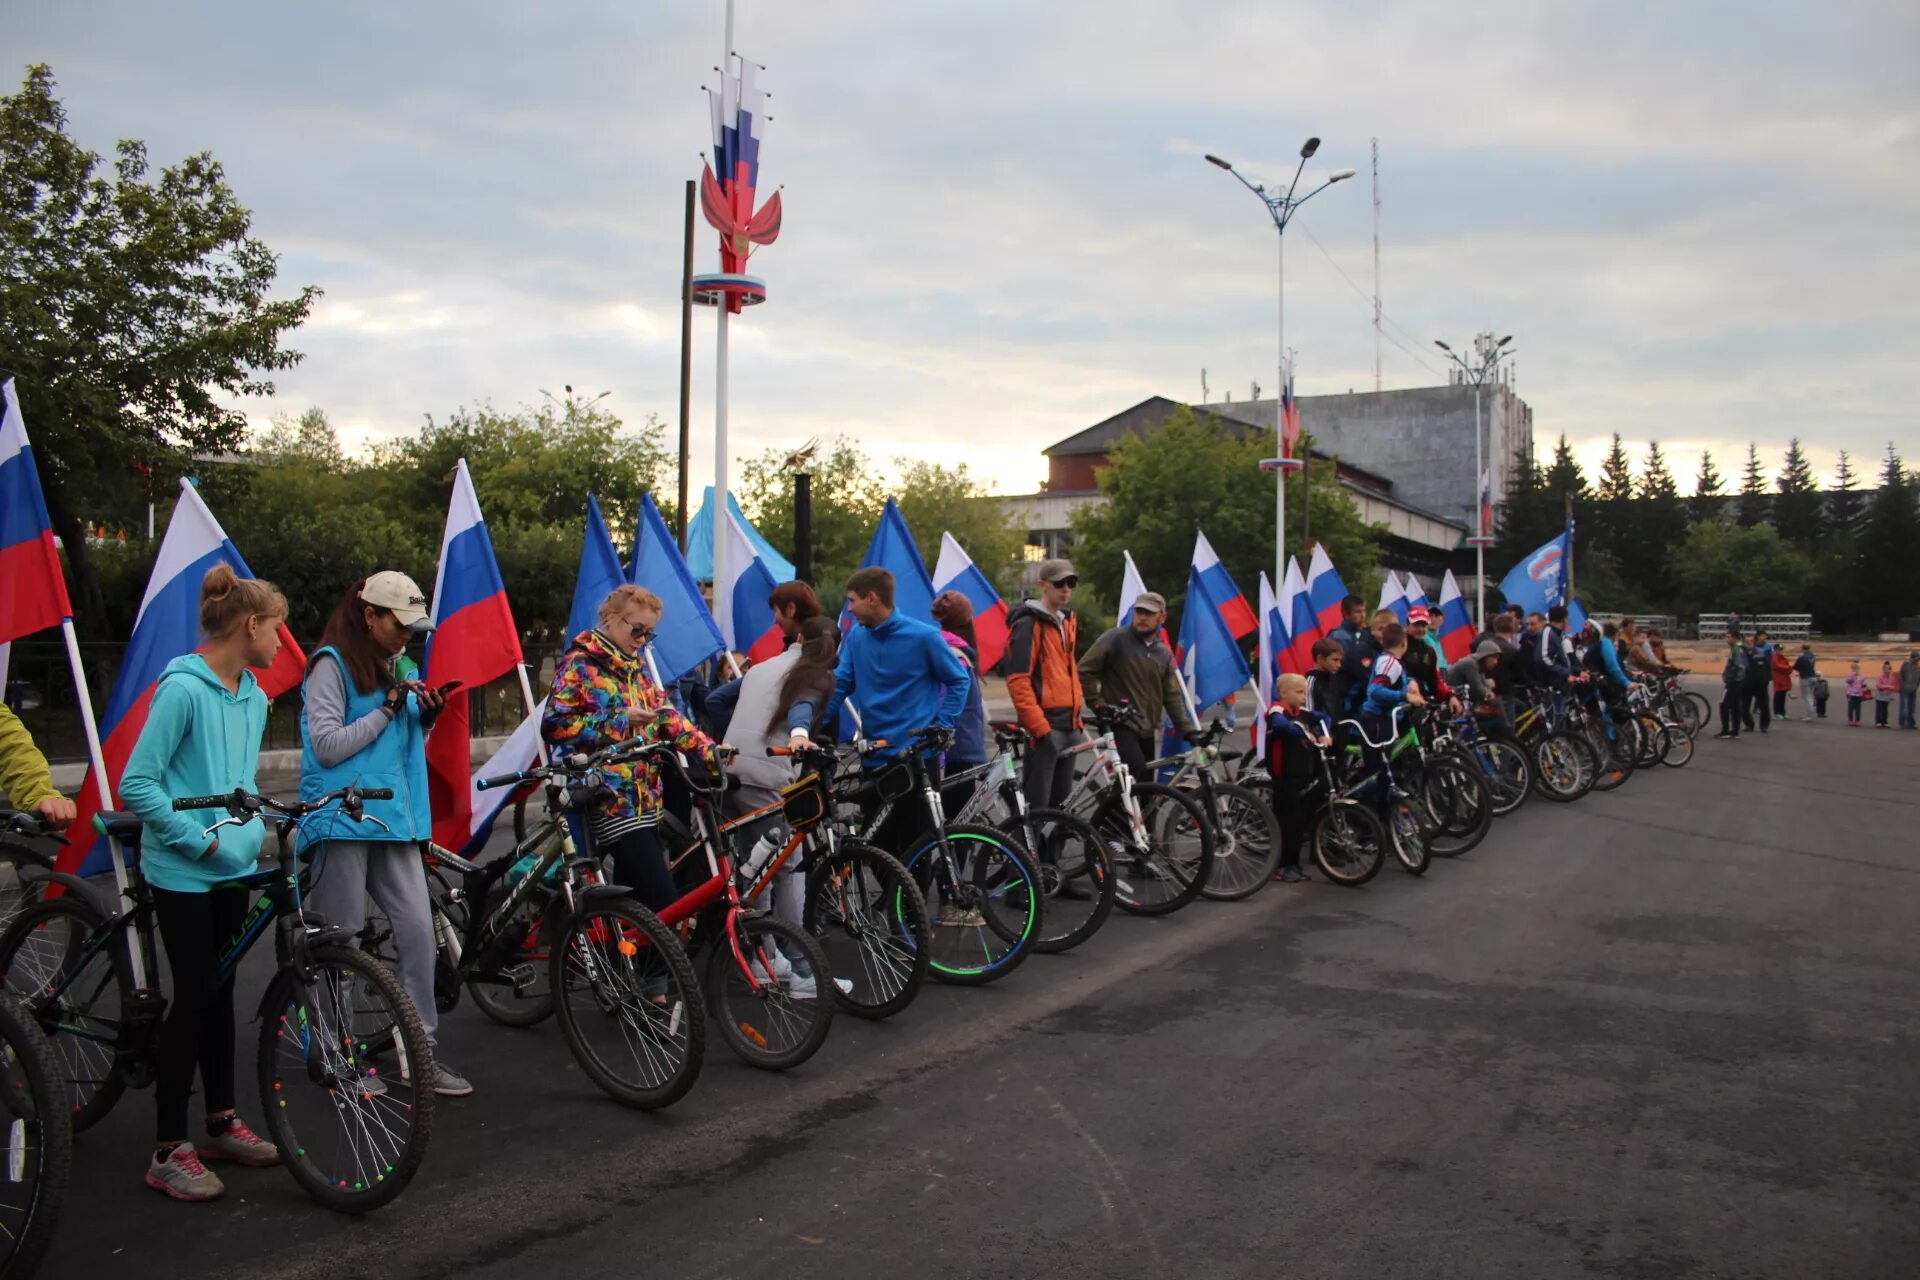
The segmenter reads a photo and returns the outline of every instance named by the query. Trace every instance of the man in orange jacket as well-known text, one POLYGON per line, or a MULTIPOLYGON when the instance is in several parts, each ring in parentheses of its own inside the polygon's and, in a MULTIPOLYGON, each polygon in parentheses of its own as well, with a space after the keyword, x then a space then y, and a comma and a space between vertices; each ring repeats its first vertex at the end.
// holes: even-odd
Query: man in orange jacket
POLYGON ((1069 561, 1056 559, 1043 562, 1039 576, 1039 599, 1022 602, 1009 616, 1009 640, 1004 661, 1008 691, 1020 723, 1034 743, 1024 762, 1023 787, 1030 807, 1055 807, 1065 799, 1073 779, 1072 757, 1066 752, 1080 740, 1082 692, 1076 657, 1077 616, 1067 607, 1079 579, 1069 561))

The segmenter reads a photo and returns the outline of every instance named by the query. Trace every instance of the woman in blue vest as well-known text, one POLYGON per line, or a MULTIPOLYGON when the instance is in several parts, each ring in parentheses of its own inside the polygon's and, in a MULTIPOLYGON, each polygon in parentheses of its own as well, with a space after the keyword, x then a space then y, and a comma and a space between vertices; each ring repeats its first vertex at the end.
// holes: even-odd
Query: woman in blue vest
MULTIPOLYGON (((331 807, 302 822, 298 847, 313 858, 315 878, 306 904, 329 923, 357 933, 365 923, 369 894, 391 922, 400 979, 433 1042, 438 1030, 434 993, 435 940, 423 865, 417 845, 431 836, 424 734, 444 705, 446 690, 431 690, 418 680, 416 665, 403 654, 410 639, 432 630, 423 594, 412 578, 386 570, 352 584, 324 628, 321 647, 310 657, 303 686, 301 796, 308 801, 344 786, 392 789, 393 799, 366 802, 365 813, 387 825, 356 823, 331 807)), ((435 1054, 433 1088, 438 1095, 466 1096, 473 1087, 435 1054)))

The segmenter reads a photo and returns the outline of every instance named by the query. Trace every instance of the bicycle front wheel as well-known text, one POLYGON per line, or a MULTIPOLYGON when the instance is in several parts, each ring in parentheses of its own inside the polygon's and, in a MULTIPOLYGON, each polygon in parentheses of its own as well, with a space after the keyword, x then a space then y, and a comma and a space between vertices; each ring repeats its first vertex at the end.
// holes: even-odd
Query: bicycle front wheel
POLYGON ((68 1113, 61 1104, 62 1066, 29 1009, 9 996, 0 996, 0 1123, 7 1126, 8 1175, 0 1181, 0 1276, 29 1276, 36 1270, 58 1223, 70 1175, 72 1130, 68 1113))
POLYGON ((1683 725, 1671 723, 1663 725, 1662 731, 1667 740, 1660 757, 1661 764, 1673 768, 1684 767, 1693 757, 1695 743, 1693 734, 1689 733, 1683 725))
POLYGON ((627 1106, 649 1110, 665 1107, 683 1098, 699 1075, 704 1054, 705 1010, 693 968, 677 936, 639 903, 618 895, 598 894, 587 897, 556 940, 550 960, 550 983, 563 1032, 582 1070, 607 1094, 627 1106))
POLYGON ((1369 808, 1355 801, 1342 799, 1323 806, 1312 820, 1306 838, 1316 863, 1331 882, 1344 887, 1357 887, 1372 879, 1382 867, 1389 838, 1377 815, 1369 808))
POLYGON ((1431 864, 1431 854, 1421 822, 1418 805, 1404 794, 1395 794, 1389 801, 1385 821, 1394 851, 1404 869, 1415 876, 1423 875, 1431 864))
POLYGON ((0 938, 0 982, 27 1006, 52 1044, 59 1066, 60 1101, 68 1112, 73 1132, 81 1132, 106 1117, 127 1087, 118 1065, 118 1053, 125 1023, 121 990, 114 970, 111 945, 88 951, 89 942, 105 924, 98 910, 74 895, 43 902, 22 912, 0 938))
POLYGON ((1137 831, 1117 791, 1096 812, 1091 823, 1112 850, 1116 871, 1118 905, 1131 914, 1150 916, 1170 914, 1191 902, 1204 890, 1212 859, 1212 831, 1199 804, 1186 794, 1161 784, 1141 783, 1132 788, 1142 819, 1137 831))
POLYGON ((1043 953, 1060 953, 1076 947, 1096 933, 1111 913, 1117 890, 1110 851, 1094 829, 1080 818, 1060 810, 1040 809, 1029 812, 1024 831, 1019 829, 1017 817, 1001 829, 1022 841, 1036 863, 1046 901, 1040 935, 1034 948, 1043 953))
POLYGON ((749 1065, 767 1070, 784 1070, 805 1062, 823 1045, 830 1030, 836 1002, 828 994, 837 987, 826 953, 812 936, 776 918, 735 913, 739 954, 723 931, 716 928, 708 959, 708 989, 710 1004, 727 1044, 749 1065))
POLYGON ((1005 977, 1024 961, 1043 931, 1044 894, 1035 864, 1019 841, 991 828, 957 824, 929 837, 904 861, 909 874, 925 888, 933 928, 929 971, 941 981, 965 985, 983 985, 1005 977))
POLYGON ((835 1003, 845 1012, 868 1019, 890 1018, 910 1005, 925 982, 931 953, 932 928, 925 896, 899 860, 874 846, 849 840, 808 868, 804 922, 808 934, 824 949, 831 972, 852 985, 847 991, 832 983, 835 1003))
POLYGON ((311 951, 308 978, 287 967, 276 975, 265 1002, 257 1057, 259 1089, 267 1126, 288 1171, 312 1198, 333 1211, 360 1214, 386 1205, 406 1188, 422 1160, 431 1134, 433 1106, 431 1047, 419 1015, 390 970, 355 947, 328 944, 311 951), (399 1070, 382 1075, 373 1061, 370 1037, 389 1032, 399 1070))
POLYGON ((1586 739, 1563 731, 1555 731, 1539 739, 1534 745, 1535 784, 1541 795, 1555 802, 1566 803, 1579 799, 1591 789, 1598 772, 1598 760, 1586 739))
POLYGON ((1515 811, 1523 805, 1534 784, 1534 768, 1528 753, 1514 742, 1490 738, 1481 744, 1475 758, 1486 773, 1495 816, 1504 816, 1515 811))
POLYGON ((1267 884, 1278 867, 1282 850, 1279 824, 1271 806, 1259 793, 1238 785, 1221 785, 1214 788, 1214 858, 1202 892, 1209 900, 1234 901, 1248 898, 1267 884))

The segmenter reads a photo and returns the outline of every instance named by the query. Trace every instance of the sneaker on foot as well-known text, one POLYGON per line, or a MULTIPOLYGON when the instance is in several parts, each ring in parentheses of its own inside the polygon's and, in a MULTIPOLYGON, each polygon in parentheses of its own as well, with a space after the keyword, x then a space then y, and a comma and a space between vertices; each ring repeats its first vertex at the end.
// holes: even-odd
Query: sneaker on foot
POLYGON ((470 1082, 442 1061, 436 1058, 433 1064, 432 1089, 436 1095, 450 1097, 464 1097, 472 1094, 474 1089, 470 1082))
POLYGON ((227 1159, 248 1167, 269 1167, 280 1163, 280 1155, 275 1145, 259 1137, 241 1120, 235 1117, 223 1133, 204 1135, 196 1145, 198 1155, 203 1159, 227 1159))
POLYGON ((212 1200, 224 1194, 224 1185, 217 1176, 205 1168, 192 1144, 183 1142, 179 1144, 163 1159, 156 1153, 145 1176, 145 1184, 180 1201, 197 1202, 212 1200))
POLYGON ((964 928, 976 928, 985 926, 984 916, 980 911, 961 907, 950 903, 942 906, 937 922, 942 926, 964 928))

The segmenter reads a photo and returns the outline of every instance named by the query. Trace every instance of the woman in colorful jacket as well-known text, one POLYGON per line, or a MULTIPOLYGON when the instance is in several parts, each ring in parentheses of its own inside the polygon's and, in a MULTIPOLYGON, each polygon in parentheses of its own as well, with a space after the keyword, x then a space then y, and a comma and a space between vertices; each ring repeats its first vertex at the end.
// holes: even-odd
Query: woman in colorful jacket
MULTIPOLYGON (((556 751, 596 752, 613 745, 638 739, 671 744, 680 752, 709 751, 714 743, 675 708, 666 692, 653 680, 643 653, 661 619, 664 604, 657 595, 636 585, 617 586, 600 605, 597 628, 576 636, 556 672, 542 723, 542 737, 556 751)), ((657 833, 662 814, 661 771, 652 758, 610 767, 602 775, 612 792, 587 818, 599 853, 612 859, 614 883, 626 886, 642 904, 657 913, 681 897, 657 833)))
MULTIPOLYGON (((391 923, 400 981, 420 1016, 430 1042, 437 1044, 438 1014, 435 998, 436 943, 431 901, 417 844, 432 837, 424 739, 451 689, 428 689, 405 652, 409 641, 432 630, 423 592, 409 576, 390 569, 353 582, 322 629, 322 646, 310 657, 302 688, 300 797, 308 802, 343 787, 392 789, 392 799, 366 801, 364 813, 379 822, 355 822, 333 805, 302 821, 297 848, 312 859, 314 879, 306 901, 322 919, 356 934, 364 925, 370 896, 391 923)), ((473 1086, 435 1052, 431 1087, 437 1095, 470 1096, 473 1086)))

